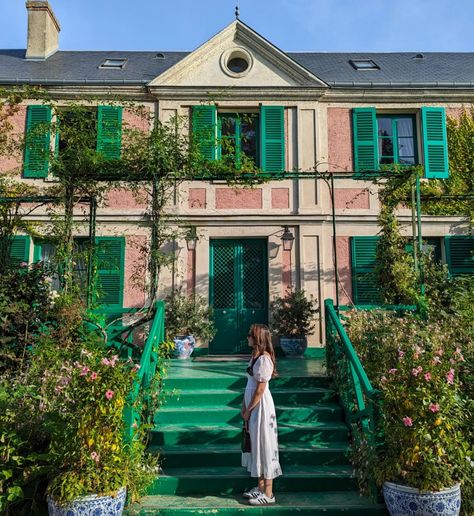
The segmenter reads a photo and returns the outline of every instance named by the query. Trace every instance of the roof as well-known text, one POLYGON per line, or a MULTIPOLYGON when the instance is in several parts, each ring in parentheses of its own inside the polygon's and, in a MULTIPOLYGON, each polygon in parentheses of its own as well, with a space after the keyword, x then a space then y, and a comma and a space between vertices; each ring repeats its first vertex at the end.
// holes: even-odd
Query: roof
MULTIPOLYGON (((431 87, 435 88, 466 87, 474 87, 474 53, 423 53, 423 58, 414 58, 420 52, 402 53, 336 53, 290 52, 286 54, 332 87, 431 87), (372 70, 356 70, 348 61, 356 59, 373 60, 380 68, 372 70)), ((188 52, 149 51, 145 52, 129 51, 59 51, 44 61, 25 60, 25 50, 0 50, 0 84, 93 84, 116 85, 145 85, 189 54, 188 52), (98 68, 108 58, 127 58, 127 65, 122 69, 113 70, 98 68), (156 54, 163 54, 165 58, 158 58, 156 54)))

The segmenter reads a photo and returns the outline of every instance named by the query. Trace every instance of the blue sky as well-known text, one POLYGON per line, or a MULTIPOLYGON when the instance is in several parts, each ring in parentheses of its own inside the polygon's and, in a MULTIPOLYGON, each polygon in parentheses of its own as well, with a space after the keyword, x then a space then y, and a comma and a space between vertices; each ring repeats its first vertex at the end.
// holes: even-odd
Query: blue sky
MULTIPOLYGON (((474 18, 474 0, 240 0, 241 19, 281 49, 288 51, 474 51, 474 39, 472 25, 474 18)), ((49 0, 61 24, 60 48, 64 50, 192 50, 211 37, 234 19, 235 0, 118 0, 49 0)), ((26 10, 23 0, 0 0, 2 19, 2 29, 0 33, 0 48, 26 48, 26 10)))

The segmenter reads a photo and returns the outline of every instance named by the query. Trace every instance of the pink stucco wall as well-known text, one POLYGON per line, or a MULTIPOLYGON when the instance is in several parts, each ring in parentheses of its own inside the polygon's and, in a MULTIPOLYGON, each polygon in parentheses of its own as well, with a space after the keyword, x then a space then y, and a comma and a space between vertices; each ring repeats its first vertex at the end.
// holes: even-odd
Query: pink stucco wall
POLYGON ((150 126, 149 122, 148 117, 150 111, 148 107, 143 107, 143 116, 141 113, 128 109, 123 110, 122 118, 123 126, 126 128, 130 128, 139 129, 145 132, 148 132, 150 126))
POLYGON ((217 209, 262 209, 262 189, 259 188, 255 189, 241 189, 221 188, 217 188, 215 193, 216 197, 215 201, 217 209))
POLYGON ((339 278, 339 298, 341 304, 348 304, 352 295, 352 286, 350 250, 350 237, 345 236, 336 237, 336 245, 338 266, 339 278))
POLYGON ((188 195, 188 207, 191 209, 195 209, 206 208, 206 188, 190 188, 188 195))
POLYGON ((328 153, 329 171, 335 172, 338 171, 353 171, 352 144, 351 117, 349 108, 328 108, 327 112, 328 134, 328 153))
POLYGON ((346 188, 336 188, 334 192, 335 202, 335 209, 370 209, 369 193, 368 189, 346 188))
POLYGON ((138 208, 146 209, 148 203, 147 194, 144 190, 134 194, 131 190, 124 188, 113 188, 106 195, 106 206, 113 209, 140 209, 138 208))
POLYGON ((125 256, 124 294, 124 307, 139 307, 143 305, 145 301, 146 261, 141 251, 142 247, 146 244, 146 236, 131 236, 126 237, 125 256))
POLYGON ((463 111, 465 111, 466 108, 460 108, 456 107, 458 108, 446 108, 446 115, 449 117, 459 119, 463 111))
POLYGON ((272 208, 279 209, 289 209, 289 188, 272 188, 271 193, 271 204, 272 208))
MULTIPOLYGON (((8 119, 12 126, 12 130, 10 134, 13 140, 20 139, 23 137, 25 129, 27 106, 19 106, 17 112, 8 119)), ((0 172, 12 171, 17 167, 21 166, 23 158, 20 151, 17 155, 7 157, 5 156, 0 156, 0 172)))

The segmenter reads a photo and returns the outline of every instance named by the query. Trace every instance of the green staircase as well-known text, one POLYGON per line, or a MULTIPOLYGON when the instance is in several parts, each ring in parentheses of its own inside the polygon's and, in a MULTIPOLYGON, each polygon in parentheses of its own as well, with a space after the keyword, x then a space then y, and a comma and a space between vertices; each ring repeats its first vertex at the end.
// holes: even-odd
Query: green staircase
POLYGON ((156 415, 151 440, 151 449, 162 456, 162 472, 151 487, 150 494, 130 509, 131 514, 178 516, 211 514, 226 515, 271 513, 281 515, 287 515, 296 511, 303 514, 332 516, 341 514, 370 516, 386 514, 384 508, 359 495, 348 458, 349 444, 348 429, 343 420, 343 413, 320 360, 280 360, 278 366, 280 375, 270 383, 277 410, 279 433, 280 459, 284 475, 275 480, 274 486, 277 502, 275 506, 263 507, 251 507, 241 496, 242 491, 257 484, 240 465, 241 403, 246 381, 244 377, 246 362, 173 361, 165 384, 168 392, 167 402, 156 415))

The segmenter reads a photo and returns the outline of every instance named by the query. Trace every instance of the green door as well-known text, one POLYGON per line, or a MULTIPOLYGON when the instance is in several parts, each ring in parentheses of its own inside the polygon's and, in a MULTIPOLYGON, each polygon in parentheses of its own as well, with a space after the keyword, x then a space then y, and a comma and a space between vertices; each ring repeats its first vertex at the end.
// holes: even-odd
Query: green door
POLYGON ((249 353, 250 349, 247 344, 247 335, 250 324, 259 323, 267 324, 268 318, 267 242, 262 239, 249 239, 243 240, 223 239, 221 240, 211 240, 210 271, 210 303, 214 310, 214 318, 217 331, 215 338, 210 344, 210 354, 230 354, 249 353))

